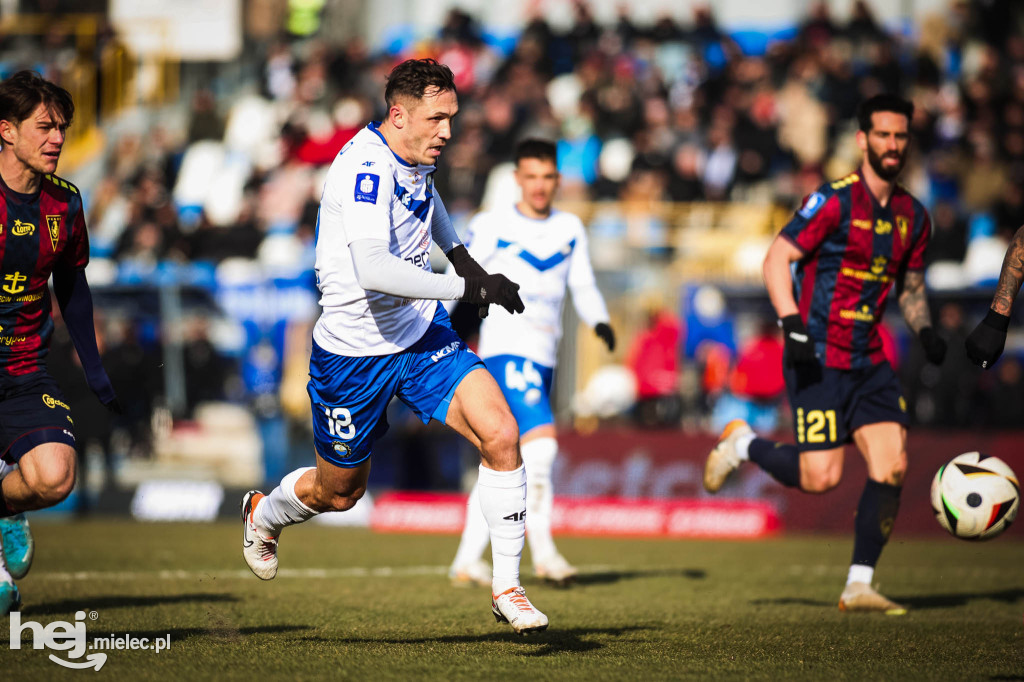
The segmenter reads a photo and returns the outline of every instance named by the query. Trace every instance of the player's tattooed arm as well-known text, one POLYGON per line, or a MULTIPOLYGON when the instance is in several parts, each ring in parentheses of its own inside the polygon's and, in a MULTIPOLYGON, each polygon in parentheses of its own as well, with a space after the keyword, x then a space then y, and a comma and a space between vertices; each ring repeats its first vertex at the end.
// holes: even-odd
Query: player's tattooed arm
POLYGON ((916 334, 926 327, 930 327, 932 323, 925 291, 924 272, 907 270, 903 277, 901 291, 898 298, 900 309, 909 328, 916 334))
POLYGON ((1024 281, 1024 225, 1017 230, 1005 255, 991 309, 1002 315, 1009 316, 1015 299, 1024 281))

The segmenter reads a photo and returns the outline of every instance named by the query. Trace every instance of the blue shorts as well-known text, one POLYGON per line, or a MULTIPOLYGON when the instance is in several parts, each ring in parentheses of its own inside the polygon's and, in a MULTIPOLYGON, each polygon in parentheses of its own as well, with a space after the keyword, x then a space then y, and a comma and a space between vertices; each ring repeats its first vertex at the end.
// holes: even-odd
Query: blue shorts
POLYGON ((456 388, 467 373, 483 364, 452 329, 446 311, 438 304, 434 318, 422 337, 408 349, 391 355, 356 357, 334 355, 313 343, 307 392, 310 396, 315 445, 318 453, 325 460, 340 467, 355 468, 370 457, 374 442, 389 429, 385 411, 392 397, 397 396, 426 424, 431 418, 444 423, 450 402, 456 388))
POLYGON ((793 415, 794 431, 800 451, 823 450, 835 448, 851 441, 853 432, 864 425, 885 422, 895 422, 907 427, 909 420, 900 382, 887 361, 869 368, 853 370, 824 368, 817 364, 806 364, 784 367, 784 375, 793 415))
POLYGON ((56 381, 45 371, 33 373, 17 384, 0 387, 0 457, 10 463, 16 463, 26 453, 41 444, 51 442, 63 443, 75 448, 74 429, 70 409, 56 381))
POLYGON ((495 378, 506 400, 519 427, 520 434, 524 434, 536 427, 550 424, 554 421, 549 399, 553 376, 553 369, 534 363, 530 360, 518 356, 508 355, 499 355, 483 359, 487 367, 495 378))

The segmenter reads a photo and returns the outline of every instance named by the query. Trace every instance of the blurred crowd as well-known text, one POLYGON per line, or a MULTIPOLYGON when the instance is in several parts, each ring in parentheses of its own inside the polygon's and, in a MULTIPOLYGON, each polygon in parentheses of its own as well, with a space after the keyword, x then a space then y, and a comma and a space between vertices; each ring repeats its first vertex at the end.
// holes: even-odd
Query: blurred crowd
MULTIPOLYGON (((710 6, 699 6, 687 22, 665 15, 649 26, 633 22, 626 4, 615 22, 598 23, 585 2, 575 2, 572 25, 560 30, 536 15, 513 40, 498 40, 474 15, 450 9, 437 35, 394 43, 385 50, 358 37, 341 42, 321 33, 316 15, 284 16, 276 36, 247 40, 242 68, 227 70, 184 93, 188 105, 175 115, 112 125, 101 175, 85 189, 93 252, 89 275, 95 286, 181 286, 208 290, 242 331, 231 334, 212 324, 181 325, 187 402, 176 416, 187 416, 199 401, 212 397, 250 401, 272 435, 288 414, 307 423, 302 390, 308 330, 317 313, 312 265, 317 203, 326 169, 341 146, 367 122, 384 116, 383 87, 389 69, 404 58, 432 56, 454 69, 461 111, 435 181, 458 228, 484 204, 509 199, 499 176, 518 140, 530 135, 558 140, 563 199, 646 206, 653 202, 732 201, 794 206, 820 183, 852 171, 858 163, 854 113, 859 100, 887 90, 913 99, 915 150, 902 181, 931 209, 934 225, 929 284, 946 290, 987 283, 997 271, 1007 238, 1024 220, 1024 19, 1019 2, 954 0, 942 13, 900 27, 881 25, 866 2, 855 2, 849 18, 835 19, 827 2, 816 2, 797 24, 769 33, 731 32, 718 25, 710 6)), ((640 391, 634 415, 642 425, 677 424, 689 413, 712 414, 725 393, 769 407, 779 404, 778 340, 770 324, 744 323, 713 347, 689 348, 694 323, 685 298, 681 310, 651 310, 648 329, 635 339, 640 391)), ((990 376, 937 371, 897 334, 893 347, 921 422, 959 427, 980 421, 1013 427, 1024 406, 1024 372, 1012 352, 990 376), (982 408, 977 395, 991 396, 991 409, 982 408)), ((111 336, 111 361, 129 363, 157 352, 166 330, 146 331, 145 325, 121 324, 111 336)), ((970 320, 955 300, 935 312, 954 349, 970 320)), ((3 52, 5 74, 26 65, 53 76, 59 65, 3 52)), ((625 244, 635 239, 625 219, 609 230, 625 244)), ((158 397, 167 386, 158 371, 148 381, 158 397)), ((725 400, 719 414, 736 409, 725 400)))

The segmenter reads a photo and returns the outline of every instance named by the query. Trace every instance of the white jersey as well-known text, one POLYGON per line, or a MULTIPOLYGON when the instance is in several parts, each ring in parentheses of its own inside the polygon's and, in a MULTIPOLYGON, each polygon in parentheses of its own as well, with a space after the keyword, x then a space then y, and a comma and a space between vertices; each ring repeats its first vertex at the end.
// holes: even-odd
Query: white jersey
POLYGON ((389 242, 392 255, 430 272, 431 224, 434 207, 432 165, 410 165, 395 155, 387 145, 376 124, 371 123, 345 145, 330 167, 325 183, 317 222, 315 267, 323 311, 314 328, 313 338, 320 347, 334 354, 348 356, 372 356, 396 353, 410 347, 424 334, 436 311, 437 301, 398 297, 361 288, 357 280, 349 245, 356 240, 375 239, 389 242))
POLYGON ((499 306, 490 305, 489 315, 481 324, 478 354, 482 357, 513 355, 526 358, 547 367, 554 367, 557 346, 562 334, 561 311, 567 285, 572 290, 574 306, 582 319, 590 327, 609 319, 605 303, 597 289, 589 257, 587 239, 582 223, 576 215, 555 210, 545 219, 536 220, 526 217, 514 207, 481 213, 470 222, 468 248, 476 260, 490 273, 502 273, 521 287, 519 293, 525 305, 524 314, 512 315, 499 306))

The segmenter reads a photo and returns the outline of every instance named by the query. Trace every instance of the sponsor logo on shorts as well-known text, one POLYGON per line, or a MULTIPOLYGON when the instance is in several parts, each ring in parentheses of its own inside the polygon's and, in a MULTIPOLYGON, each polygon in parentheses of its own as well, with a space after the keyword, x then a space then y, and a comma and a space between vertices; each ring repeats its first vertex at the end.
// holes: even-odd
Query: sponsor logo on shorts
POLYGON ((43 394, 42 399, 43 403, 49 408, 53 409, 57 406, 59 406, 66 410, 70 410, 69 406, 64 402, 54 398, 48 394, 43 394))
POLYGON ((332 444, 333 449, 338 458, 342 459, 346 459, 352 456, 352 451, 349 445, 341 441, 334 441, 332 444))
POLYGON ((435 352, 431 357, 431 358, 434 363, 458 350, 461 345, 461 341, 455 341, 435 352))

